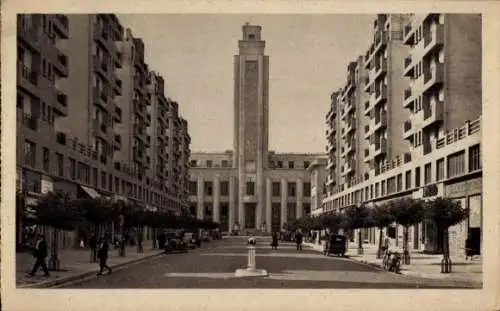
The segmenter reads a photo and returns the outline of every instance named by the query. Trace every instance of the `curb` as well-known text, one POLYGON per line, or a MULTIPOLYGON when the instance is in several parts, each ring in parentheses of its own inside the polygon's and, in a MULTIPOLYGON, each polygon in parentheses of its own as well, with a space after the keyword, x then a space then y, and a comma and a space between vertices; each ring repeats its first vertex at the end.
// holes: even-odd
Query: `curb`
MULTIPOLYGON (((378 270, 383 271, 390 273, 397 274, 406 278, 411 279, 417 278, 432 281, 450 282, 454 284, 463 286, 465 288, 483 288, 483 283, 481 282, 466 280, 458 280, 456 279, 452 280, 444 278, 435 278, 417 275, 408 274, 408 273, 404 271, 400 271, 400 273, 391 272, 384 269, 382 265, 377 263, 371 262, 366 260, 353 258, 347 255, 345 258, 351 261, 366 265, 374 268, 378 270)), ((315 249, 314 245, 310 244, 309 246, 312 250, 320 252, 316 249, 315 249)))
MULTIPOLYGON (((96 271, 92 270, 92 271, 83 272, 75 275, 72 275, 54 280, 31 284, 21 285, 15 287, 21 289, 46 288, 50 288, 62 286, 70 283, 86 279, 91 279, 97 276, 96 271)), ((141 262, 146 260, 164 255, 164 252, 158 252, 160 253, 153 254, 136 259, 129 261, 120 263, 110 266, 113 270, 121 268, 141 262)))

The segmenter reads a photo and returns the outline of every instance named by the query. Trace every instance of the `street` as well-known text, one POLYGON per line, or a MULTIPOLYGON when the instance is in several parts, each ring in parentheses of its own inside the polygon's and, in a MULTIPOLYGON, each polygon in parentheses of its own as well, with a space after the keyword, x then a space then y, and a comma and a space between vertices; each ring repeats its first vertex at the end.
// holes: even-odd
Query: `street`
POLYGON ((227 237, 221 240, 204 243, 202 247, 186 253, 172 253, 153 258, 123 269, 114 271, 111 275, 99 276, 80 283, 68 284, 62 288, 173 288, 177 289, 188 288, 297 288, 442 288, 460 288, 460 286, 448 281, 423 279, 390 273, 359 263, 347 258, 326 257, 315 251, 306 248, 298 254, 293 243, 281 243, 277 251, 271 251, 269 238, 258 238, 256 263, 258 269, 266 269, 269 273, 269 277, 247 278, 234 278, 235 269, 246 268, 247 258, 246 238, 240 237, 227 237))

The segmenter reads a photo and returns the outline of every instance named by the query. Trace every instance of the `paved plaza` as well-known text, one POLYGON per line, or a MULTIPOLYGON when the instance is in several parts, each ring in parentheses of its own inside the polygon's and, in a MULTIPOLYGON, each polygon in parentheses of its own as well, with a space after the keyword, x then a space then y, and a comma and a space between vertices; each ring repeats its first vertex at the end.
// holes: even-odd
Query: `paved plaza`
POLYGON ((302 252, 297 252, 293 243, 282 243, 277 251, 271 251, 269 238, 258 238, 256 268, 265 269, 269 272, 269 277, 244 278, 234 277, 235 269, 245 268, 247 263, 246 237, 228 237, 224 239, 203 244, 201 248, 185 253, 157 255, 115 271, 109 276, 92 277, 57 286, 61 288, 86 288, 90 289, 105 288, 173 288, 177 289, 190 288, 220 289, 231 288, 369 288, 470 288, 469 284, 446 280, 430 279, 390 273, 350 258, 327 257, 306 246, 302 252))

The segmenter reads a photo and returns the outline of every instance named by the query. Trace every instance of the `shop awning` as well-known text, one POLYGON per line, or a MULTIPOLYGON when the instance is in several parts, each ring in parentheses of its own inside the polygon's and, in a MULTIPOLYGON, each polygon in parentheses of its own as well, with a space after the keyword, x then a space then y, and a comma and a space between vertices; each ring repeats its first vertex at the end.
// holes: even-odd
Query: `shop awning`
POLYGON ((80 185, 80 186, 91 198, 95 198, 100 197, 100 195, 95 189, 80 185))

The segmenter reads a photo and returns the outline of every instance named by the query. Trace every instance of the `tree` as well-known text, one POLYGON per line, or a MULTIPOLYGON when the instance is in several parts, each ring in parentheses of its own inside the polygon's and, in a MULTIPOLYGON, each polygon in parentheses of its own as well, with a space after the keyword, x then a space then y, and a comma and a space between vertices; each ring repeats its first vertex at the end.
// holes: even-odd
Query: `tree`
POLYGON ((374 222, 374 224, 379 230, 379 240, 377 254, 377 259, 381 258, 381 253, 383 234, 383 229, 389 225, 394 221, 388 204, 381 204, 380 205, 376 205, 372 208, 371 212, 371 216, 374 222))
POLYGON ((425 204, 423 200, 410 198, 408 197, 394 200, 389 203, 391 213, 396 223, 404 227, 403 238, 403 264, 410 264, 410 257, 408 244, 408 240, 409 226, 420 223, 424 218, 424 208, 425 204))
MULTIPOLYGON (((372 226, 373 222, 370 216, 370 211, 368 207, 363 203, 359 204, 361 205, 356 205, 348 207, 349 208, 344 209, 344 226, 346 229, 353 230, 358 229, 367 228, 372 226)), ((358 254, 363 254, 363 245, 362 232, 360 229, 358 232, 358 254)))
POLYGON ((342 228, 344 223, 344 219, 343 215, 333 212, 328 212, 330 213, 322 214, 320 217, 320 222, 322 223, 322 227, 328 230, 330 234, 337 234, 340 228, 341 229, 342 228))
POLYGON ((72 202, 68 193, 60 191, 55 192, 49 192, 41 197, 34 209, 34 218, 29 221, 35 224, 45 226, 49 226, 53 228, 53 238, 51 250, 51 257, 49 261, 49 268, 55 270, 59 270, 58 247, 58 230, 69 231, 74 230, 75 226, 81 219, 81 215, 73 202, 72 202))
MULTIPOLYGON (((103 225, 108 224, 114 220, 119 217, 119 209, 113 205, 111 200, 104 198, 82 198, 74 201, 74 204, 79 211, 84 217, 84 219, 91 225, 90 232, 96 237, 100 236, 100 227, 103 225)), ((95 261, 96 257, 94 253, 96 249, 91 249, 91 261, 95 261)))
POLYGON ((448 229, 453 226, 459 223, 468 217, 469 213, 468 209, 462 208, 459 202, 448 198, 437 198, 427 203, 425 210, 424 218, 431 220, 436 224, 437 230, 441 230, 443 233, 443 258, 441 262, 441 273, 450 273, 452 269, 452 263, 449 250, 449 234, 448 229))

